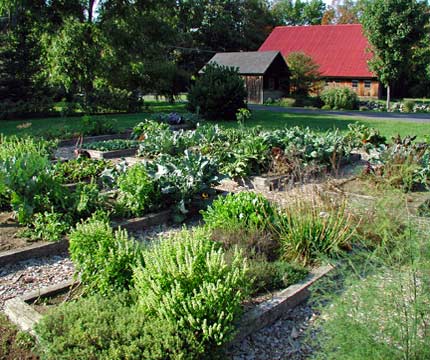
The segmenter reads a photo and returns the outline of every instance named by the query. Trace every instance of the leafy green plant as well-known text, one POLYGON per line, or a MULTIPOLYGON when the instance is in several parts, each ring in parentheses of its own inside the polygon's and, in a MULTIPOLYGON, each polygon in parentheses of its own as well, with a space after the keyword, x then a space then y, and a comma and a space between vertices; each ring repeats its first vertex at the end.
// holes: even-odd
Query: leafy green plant
POLYGON ((209 194, 213 192, 212 186, 218 184, 220 177, 217 164, 213 161, 199 154, 187 151, 185 151, 183 157, 177 158, 167 155, 161 155, 155 161, 144 163, 146 169, 148 174, 157 184, 161 192, 161 202, 166 206, 175 205, 177 214, 177 220, 182 220, 183 216, 188 212, 187 208, 193 201, 201 199, 204 194, 209 194))
POLYGON ((428 188, 430 181, 430 144, 426 143, 414 143, 416 137, 407 137, 403 138, 398 137, 392 139, 393 143, 388 146, 383 146, 379 148, 380 155, 376 162, 380 165, 375 169, 371 168, 368 172, 370 176, 373 176, 376 181, 381 181, 386 183, 393 187, 401 189, 406 192, 414 190, 421 187, 428 188))
POLYGON ((86 218, 99 209, 105 208, 106 202, 106 197, 100 193, 100 191, 96 183, 93 182, 88 184, 78 184, 75 192, 76 202, 76 217, 82 218, 86 218))
POLYGON ((52 211, 46 211, 42 213, 36 213, 33 217, 31 223, 31 228, 25 233, 33 239, 40 239, 50 241, 60 241, 70 228, 71 224, 71 219, 69 216, 50 210, 52 211))
MULTIPOLYGON (((182 331, 191 332, 195 335, 193 340, 196 345, 191 347, 198 349, 201 354, 210 352, 214 347, 219 346, 230 340, 235 328, 234 323, 241 311, 241 303, 248 293, 248 284, 246 272, 246 265, 240 253, 235 254, 228 264, 225 259, 222 250, 210 240, 210 235, 204 229, 198 229, 191 232, 185 230, 174 236, 163 240, 145 253, 145 267, 136 268, 135 275, 135 283, 139 307, 145 314, 163 319, 178 326, 177 336, 181 337, 182 331)), ((195 353, 194 358, 199 356, 195 353)))
POLYGON ((250 192, 242 192, 235 194, 229 194, 224 197, 219 197, 213 201, 212 205, 206 210, 201 212, 204 220, 207 226, 212 229, 218 228, 233 229, 242 227, 247 228, 264 229, 268 228, 270 223, 274 221, 276 210, 264 196, 250 192))
POLYGON ((16 214, 18 221, 23 224, 28 223, 31 219, 32 214, 38 212, 49 211, 52 207, 65 209, 70 206, 71 197, 54 177, 52 165, 49 160, 49 156, 51 148, 51 143, 43 141, 38 141, 28 138, 21 139, 13 137, 10 138, 0 137, 0 195, 9 199, 12 208, 16 214))
POLYGON ((246 107, 245 101, 247 96, 244 81, 238 73, 237 69, 230 67, 221 66, 217 64, 209 64, 205 66, 203 74, 197 78, 195 82, 191 87, 188 93, 188 107, 192 112, 196 112, 206 119, 215 120, 215 119, 234 120, 238 109, 246 107))
POLYGON ((64 162, 60 162, 56 163, 54 168, 55 176, 59 178, 62 182, 67 183, 72 183, 76 182, 87 181, 98 178, 105 169, 113 166, 111 161, 90 159, 83 157, 78 158, 69 160, 64 162))
POLYGON ((107 219, 100 219, 96 215, 86 221, 76 225, 76 228, 69 234, 70 244, 69 249, 71 258, 80 277, 81 281, 86 287, 86 291, 91 293, 96 292, 103 294, 109 294, 116 291, 120 291, 128 289, 132 286, 132 271, 133 267, 141 263, 141 251, 136 243, 131 239, 129 239, 127 232, 121 229, 114 231, 109 225, 107 219))
POLYGON ((230 155, 231 160, 225 163, 221 171, 222 172, 233 178, 238 178, 250 175, 257 175, 267 169, 269 156, 269 147, 265 140, 259 136, 254 136, 247 134, 250 136, 244 138, 233 147, 230 155))
POLYGON ((193 132, 176 131, 176 132, 171 131, 168 125, 146 120, 146 121, 137 125, 133 130, 133 136, 141 140, 138 152, 138 156, 154 156, 160 154, 176 155, 181 154, 189 147, 195 145, 195 140, 193 136, 193 132))
POLYGON ((349 242, 354 234, 355 230, 355 226, 351 216, 346 209, 345 204, 340 204, 323 201, 314 198, 307 200, 302 200, 298 199, 292 203, 280 213, 276 225, 273 229, 278 235, 281 243, 281 258, 301 263, 305 265, 316 261, 322 256, 333 256, 339 253, 342 248, 346 249, 350 247, 349 242))
POLYGON ((109 360, 113 359, 148 360, 186 359, 185 354, 194 352, 191 347, 193 334, 183 329, 178 337, 178 326, 171 322, 148 316, 139 311, 127 293, 113 294, 108 297, 101 295, 95 295, 62 305, 52 311, 39 322, 35 329, 39 343, 39 353, 45 360, 68 359, 73 360, 78 359, 87 360, 94 359, 109 360))
POLYGON ((115 139, 113 140, 109 140, 96 142, 85 144, 85 148, 90 150, 107 151, 121 150, 126 149, 137 148, 140 142, 135 140, 119 139, 115 139))
POLYGON ((118 191, 117 202, 118 212, 123 215, 142 216, 150 210, 159 206, 161 196, 156 183, 147 173, 145 165, 141 164, 138 164, 127 169, 128 170, 120 175, 117 180, 118 191))

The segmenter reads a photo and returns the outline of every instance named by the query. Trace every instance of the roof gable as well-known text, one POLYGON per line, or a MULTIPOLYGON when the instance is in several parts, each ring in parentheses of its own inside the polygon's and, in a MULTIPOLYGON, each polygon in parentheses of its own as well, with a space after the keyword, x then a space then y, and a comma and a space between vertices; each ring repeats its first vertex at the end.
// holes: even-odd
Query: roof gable
POLYGON ((281 26, 275 28, 260 48, 259 51, 280 51, 285 58, 292 52, 303 52, 312 57, 316 63, 320 64, 320 70, 323 76, 338 77, 375 77, 368 68, 367 61, 373 56, 366 50, 369 46, 367 39, 363 34, 361 24, 350 24, 346 25, 326 25, 304 26, 281 26))
MULTIPOLYGON (((246 75, 264 75, 277 56, 283 57, 279 51, 255 51, 253 52, 236 52, 218 53, 207 63, 216 63, 220 65, 238 68, 239 74, 246 75)), ((200 70, 200 72, 204 71, 204 68, 200 70)))

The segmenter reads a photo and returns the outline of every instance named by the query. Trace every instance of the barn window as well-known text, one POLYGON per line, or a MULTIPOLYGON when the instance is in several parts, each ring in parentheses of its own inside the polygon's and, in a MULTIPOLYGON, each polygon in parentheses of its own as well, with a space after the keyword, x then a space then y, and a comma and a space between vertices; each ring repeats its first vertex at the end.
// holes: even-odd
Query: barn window
POLYGON ((358 88, 358 85, 359 81, 357 80, 352 80, 352 88, 358 88))
POLYGON ((371 88, 371 80, 364 80, 364 87, 367 88, 371 88))

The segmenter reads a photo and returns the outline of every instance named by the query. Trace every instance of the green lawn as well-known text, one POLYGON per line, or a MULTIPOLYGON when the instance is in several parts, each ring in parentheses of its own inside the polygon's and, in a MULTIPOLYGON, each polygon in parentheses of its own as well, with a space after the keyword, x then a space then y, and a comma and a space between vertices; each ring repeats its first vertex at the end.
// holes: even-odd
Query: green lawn
MULTIPOLYGON (((381 133, 389 138, 398 134, 402 136, 409 135, 417 135, 420 140, 423 140, 425 135, 430 135, 430 124, 372 119, 361 119, 338 116, 280 113, 264 111, 255 111, 251 120, 245 126, 252 127, 259 125, 266 129, 274 129, 286 126, 297 126, 308 127, 314 130, 321 131, 325 131, 333 129, 338 129, 345 132, 348 128, 348 124, 354 123, 358 123, 379 129, 381 133)), ((6 135, 26 135, 43 134, 43 132, 55 129, 60 130, 65 127, 78 130, 80 123, 80 117, 67 117, 63 118, 50 118, 26 120, 8 121, 0 121, 0 132, 6 135), (19 128, 19 126, 26 123, 31 123, 31 126, 24 128, 19 128)), ((116 120, 120 130, 133 127, 136 124, 145 119, 150 113, 159 112, 185 111, 185 103, 171 104, 158 102, 150 103, 150 112, 135 114, 100 115, 116 120)), ((219 124, 225 127, 237 127, 237 122, 226 122, 220 121, 219 124)))
MULTIPOLYGON (((430 124, 422 123, 416 123, 393 120, 365 119, 337 116, 300 114, 268 112, 269 111, 255 111, 251 120, 245 125, 252 127, 259 125, 266 129, 274 129, 286 126, 295 126, 308 127, 317 131, 325 131, 335 129, 342 131, 348 130, 348 124, 363 124, 367 126, 379 129, 381 133, 389 139, 398 134, 402 136, 411 135, 417 135, 419 140, 424 140, 424 135, 430 135, 430 124)), ((224 123, 222 124, 227 127, 236 127, 238 123, 224 123)))
MULTIPOLYGON (((67 128, 73 131, 78 131, 80 127, 80 116, 75 116, 71 117, 58 117, 5 121, 0 120, 0 132, 5 135, 18 135, 22 136, 27 135, 40 135, 46 132, 67 128)), ((178 112, 185 111, 185 104, 183 103, 172 104, 161 102, 149 102, 149 111, 147 112, 135 114, 123 114, 103 115, 93 116, 96 117, 103 117, 115 120, 119 129, 122 130, 132 127, 153 113, 158 112, 178 112)))

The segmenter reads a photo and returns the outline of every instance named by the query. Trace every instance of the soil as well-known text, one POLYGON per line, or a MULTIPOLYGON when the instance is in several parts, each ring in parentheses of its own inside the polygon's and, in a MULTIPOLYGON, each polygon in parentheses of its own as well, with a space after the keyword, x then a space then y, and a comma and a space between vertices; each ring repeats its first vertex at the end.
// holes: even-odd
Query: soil
POLYGON ((20 236, 20 232, 25 228, 17 223, 13 218, 13 214, 10 212, 0 212, 0 252, 21 248, 37 243, 36 241, 26 238, 20 236))
POLYGON ((0 314, 0 360, 36 360, 40 358, 34 354, 32 350, 33 344, 29 341, 27 336, 25 337, 21 337, 17 328, 2 314, 0 314))

